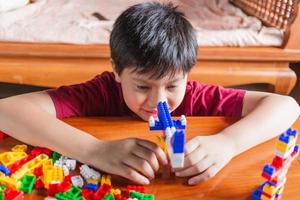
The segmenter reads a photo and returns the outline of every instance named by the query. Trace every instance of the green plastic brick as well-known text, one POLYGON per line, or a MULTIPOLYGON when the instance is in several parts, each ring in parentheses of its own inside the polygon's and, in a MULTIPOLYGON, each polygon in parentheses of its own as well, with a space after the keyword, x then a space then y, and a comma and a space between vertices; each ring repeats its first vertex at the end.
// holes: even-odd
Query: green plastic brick
POLYGON ((103 200, 115 200, 115 199, 112 193, 110 193, 106 194, 103 198, 103 200))
POLYGON ((0 195, 0 200, 3 200, 5 197, 5 195, 1 190, 0 195))
POLYGON ((52 154, 53 163, 55 163, 56 160, 60 160, 59 159, 61 156, 62 155, 56 152, 54 150, 52 154))
POLYGON ((21 187, 20 185, 20 190, 26 193, 30 193, 32 190, 34 186, 35 180, 36 182, 36 177, 33 175, 25 175, 22 180, 21 187))
POLYGON ((72 197, 77 198, 81 196, 81 189, 75 186, 72 186, 66 193, 67 195, 72 197))

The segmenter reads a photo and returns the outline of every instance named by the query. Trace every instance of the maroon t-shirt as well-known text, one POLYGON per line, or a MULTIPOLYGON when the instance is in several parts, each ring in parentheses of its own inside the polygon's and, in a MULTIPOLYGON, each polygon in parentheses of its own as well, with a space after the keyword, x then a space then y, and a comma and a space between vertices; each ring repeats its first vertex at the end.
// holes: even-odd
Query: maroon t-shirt
MULTIPOLYGON (((56 110, 56 115, 59 119, 76 116, 132 116, 134 114, 127 106, 123 98, 122 91, 120 83, 116 82, 113 72, 104 72, 93 79, 84 83, 68 86, 63 86, 53 90, 49 90, 48 93, 52 99, 56 110)), ((188 116, 227 116, 240 117, 242 112, 243 102, 245 94, 245 90, 223 88, 223 87, 211 85, 204 85, 194 81, 188 81, 184 98, 182 102, 177 109, 172 112, 173 116, 185 115, 188 116)))

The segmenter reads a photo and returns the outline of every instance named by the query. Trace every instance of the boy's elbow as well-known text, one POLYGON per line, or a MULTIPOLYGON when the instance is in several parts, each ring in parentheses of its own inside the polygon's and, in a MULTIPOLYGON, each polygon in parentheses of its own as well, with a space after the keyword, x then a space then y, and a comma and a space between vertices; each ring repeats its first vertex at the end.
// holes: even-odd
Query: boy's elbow
POLYGON ((300 114, 300 107, 296 100, 292 97, 288 96, 282 96, 284 99, 285 104, 288 109, 289 107, 291 111, 295 111, 295 112, 297 115, 298 117, 300 114))

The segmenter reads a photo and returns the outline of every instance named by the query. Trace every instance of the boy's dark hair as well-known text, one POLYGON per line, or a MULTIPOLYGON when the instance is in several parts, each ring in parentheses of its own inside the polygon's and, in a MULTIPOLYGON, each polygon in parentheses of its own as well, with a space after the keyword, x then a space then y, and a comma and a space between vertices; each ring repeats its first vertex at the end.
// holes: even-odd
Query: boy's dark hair
POLYGON ((140 74, 148 74, 150 78, 159 79, 170 73, 174 75, 175 72, 179 72, 188 73, 197 60, 197 42, 193 27, 187 20, 181 12, 176 11, 176 7, 171 4, 151 3, 141 3, 133 6, 124 11, 117 19, 114 24, 110 39, 111 55, 116 72, 120 75, 125 67, 133 67, 136 72, 140 74))

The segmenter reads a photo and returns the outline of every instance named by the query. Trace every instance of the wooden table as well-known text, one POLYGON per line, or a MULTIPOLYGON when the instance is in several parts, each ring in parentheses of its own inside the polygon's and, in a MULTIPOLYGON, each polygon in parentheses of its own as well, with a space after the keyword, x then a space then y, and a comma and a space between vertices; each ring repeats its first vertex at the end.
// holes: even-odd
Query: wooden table
MULTIPOLYGON (((258 146, 236 157, 223 169, 213 178, 206 182, 195 186, 188 186, 185 179, 180 179, 173 176, 166 170, 162 173, 158 174, 156 179, 147 187, 147 192, 155 194, 155 199, 159 200, 164 199, 199 199, 203 200, 228 199, 232 200, 249 199, 251 194, 264 180, 261 176, 262 169, 264 165, 271 162, 273 158, 275 146, 277 138, 258 146)), ((160 132, 152 132, 148 131, 148 124, 142 121, 130 118, 71 118, 64 121, 69 124, 90 133, 99 138, 107 140, 119 139, 129 137, 136 137, 154 140, 156 135, 160 135, 160 132)), ((216 133, 237 120, 232 118, 212 117, 193 117, 188 119, 187 140, 197 135, 208 135, 216 133)), ((298 157, 292 164, 289 169, 282 200, 294 200, 299 199, 300 186, 300 161, 298 157)), ((0 141, 0 152, 7 151, 14 145, 21 143, 11 138, 0 141)), ((45 192, 35 191, 30 195, 26 195, 25 199, 42 199, 45 192)), ((116 187, 131 183, 118 177, 113 177, 112 184, 116 187)), ((293 126, 300 131, 300 117, 293 126)), ((300 142, 298 137, 298 143, 300 142)))

